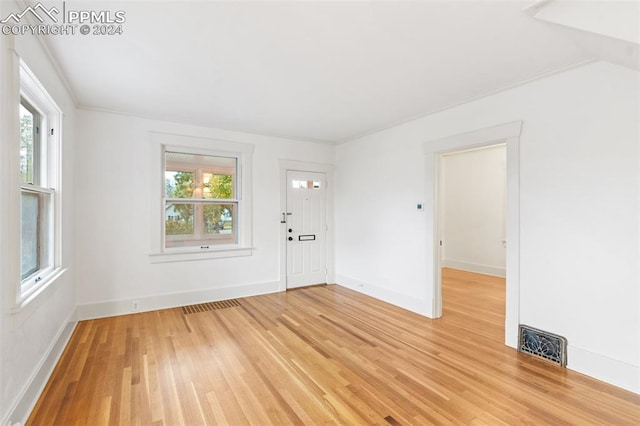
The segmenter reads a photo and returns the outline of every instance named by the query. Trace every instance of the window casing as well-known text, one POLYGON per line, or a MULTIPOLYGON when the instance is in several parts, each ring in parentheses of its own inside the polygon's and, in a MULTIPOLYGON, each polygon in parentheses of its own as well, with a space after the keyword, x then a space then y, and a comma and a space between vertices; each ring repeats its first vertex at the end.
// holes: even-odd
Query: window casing
POLYGON ((150 263, 191 261, 252 255, 252 159, 254 148, 253 144, 180 134, 150 131, 150 178, 149 182, 150 212, 150 263), (172 224, 173 228, 168 231, 167 222, 171 220, 186 222, 185 216, 191 217, 191 211, 201 210, 198 214, 198 222, 194 219, 186 229, 178 230, 179 224, 172 224), (177 185, 175 176, 176 172, 189 173, 193 175, 179 177, 184 189, 179 194, 169 191, 167 177, 172 185, 177 185), (219 191, 209 184, 214 176, 226 176, 225 186, 220 188, 221 182, 217 182, 219 191), (179 210, 171 207, 175 204, 189 204, 188 209, 181 205, 179 210), (213 212, 205 212, 205 209, 219 209, 213 212))
POLYGON ((19 129, 20 235, 20 282, 16 299, 20 305, 40 289, 50 283, 61 273, 60 264, 60 206, 59 186, 60 158, 59 153, 60 111, 46 91, 24 64, 20 65, 19 129))

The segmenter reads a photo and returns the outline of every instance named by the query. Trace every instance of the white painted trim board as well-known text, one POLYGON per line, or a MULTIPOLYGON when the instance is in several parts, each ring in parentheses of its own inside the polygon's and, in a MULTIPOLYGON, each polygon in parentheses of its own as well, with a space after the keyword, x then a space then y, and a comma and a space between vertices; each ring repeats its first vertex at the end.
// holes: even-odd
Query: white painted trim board
POLYGON ((25 424, 44 389, 54 369, 58 363, 77 325, 76 319, 77 315, 76 310, 73 310, 67 319, 63 322, 54 339, 42 356, 38 364, 27 381, 24 385, 8 412, 5 418, 0 421, 0 425, 20 425, 25 424))

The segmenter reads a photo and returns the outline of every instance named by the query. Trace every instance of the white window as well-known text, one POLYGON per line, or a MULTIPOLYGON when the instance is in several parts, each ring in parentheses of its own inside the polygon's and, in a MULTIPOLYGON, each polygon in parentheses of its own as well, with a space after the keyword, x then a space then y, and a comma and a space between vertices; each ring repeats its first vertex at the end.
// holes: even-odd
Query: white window
POLYGON ((153 202, 155 209, 152 215, 152 262, 176 261, 251 255, 251 160, 253 145, 152 132, 152 150, 158 152, 152 158, 161 158, 161 163, 152 167, 158 171, 159 180, 153 179, 154 185, 152 194, 161 194, 160 198, 153 202))
POLYGON ((18 302, 23 301, 53 279, 60 272, 59 227, 59 160, 60 111, 49 95, 23 63, 20 69, 21 92, 19 110, 19 123, 20 217, 20 288, 18 294, 18 302))
POLYGON ((165 153, 165 198, 164 202, 165 218, 165 248, 186 247, 198 247, 205 249, 212 245, 237 244, 237 218, 239 202, 237 195, 237 157, 227 156, 201 155, 185 152, 167 151, 165 153))

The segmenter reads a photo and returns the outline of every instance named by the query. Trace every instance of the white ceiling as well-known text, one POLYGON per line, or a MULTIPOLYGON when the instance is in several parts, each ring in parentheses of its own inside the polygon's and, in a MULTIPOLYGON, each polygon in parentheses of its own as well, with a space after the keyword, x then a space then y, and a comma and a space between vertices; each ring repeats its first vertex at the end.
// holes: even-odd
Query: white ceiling
POLYGON ((47 37, 46 42, 69 83, 79 106, 115 111, 246 132, 333 143, 337 143, 443 109, 591 58, 559 31, 524 14, 521 9, 529 3, 517 1, 327 2, 216 2, 156 1, 132 2, 72 2, 75 9, 126 11, 123 36, 85 35, 47 37))

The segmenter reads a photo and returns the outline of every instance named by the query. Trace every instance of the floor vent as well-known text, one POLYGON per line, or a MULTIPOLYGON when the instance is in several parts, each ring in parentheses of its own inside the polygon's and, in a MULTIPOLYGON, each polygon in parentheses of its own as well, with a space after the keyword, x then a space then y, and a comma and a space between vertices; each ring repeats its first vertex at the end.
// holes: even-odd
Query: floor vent
POLYGON ((520 324, 519 329, 519 340, 518 347, 519 351, 540 357, 558 364, 564 367, 567 362, 567 340, 563 337, 520 324))
POLYGON ((186 306, 182 307, 183 314, 185 315, 215 310, 227 308, 240 306, 240 302, 236 299, 229 299, 229 300, 210 302, 199 304, 186 306))

